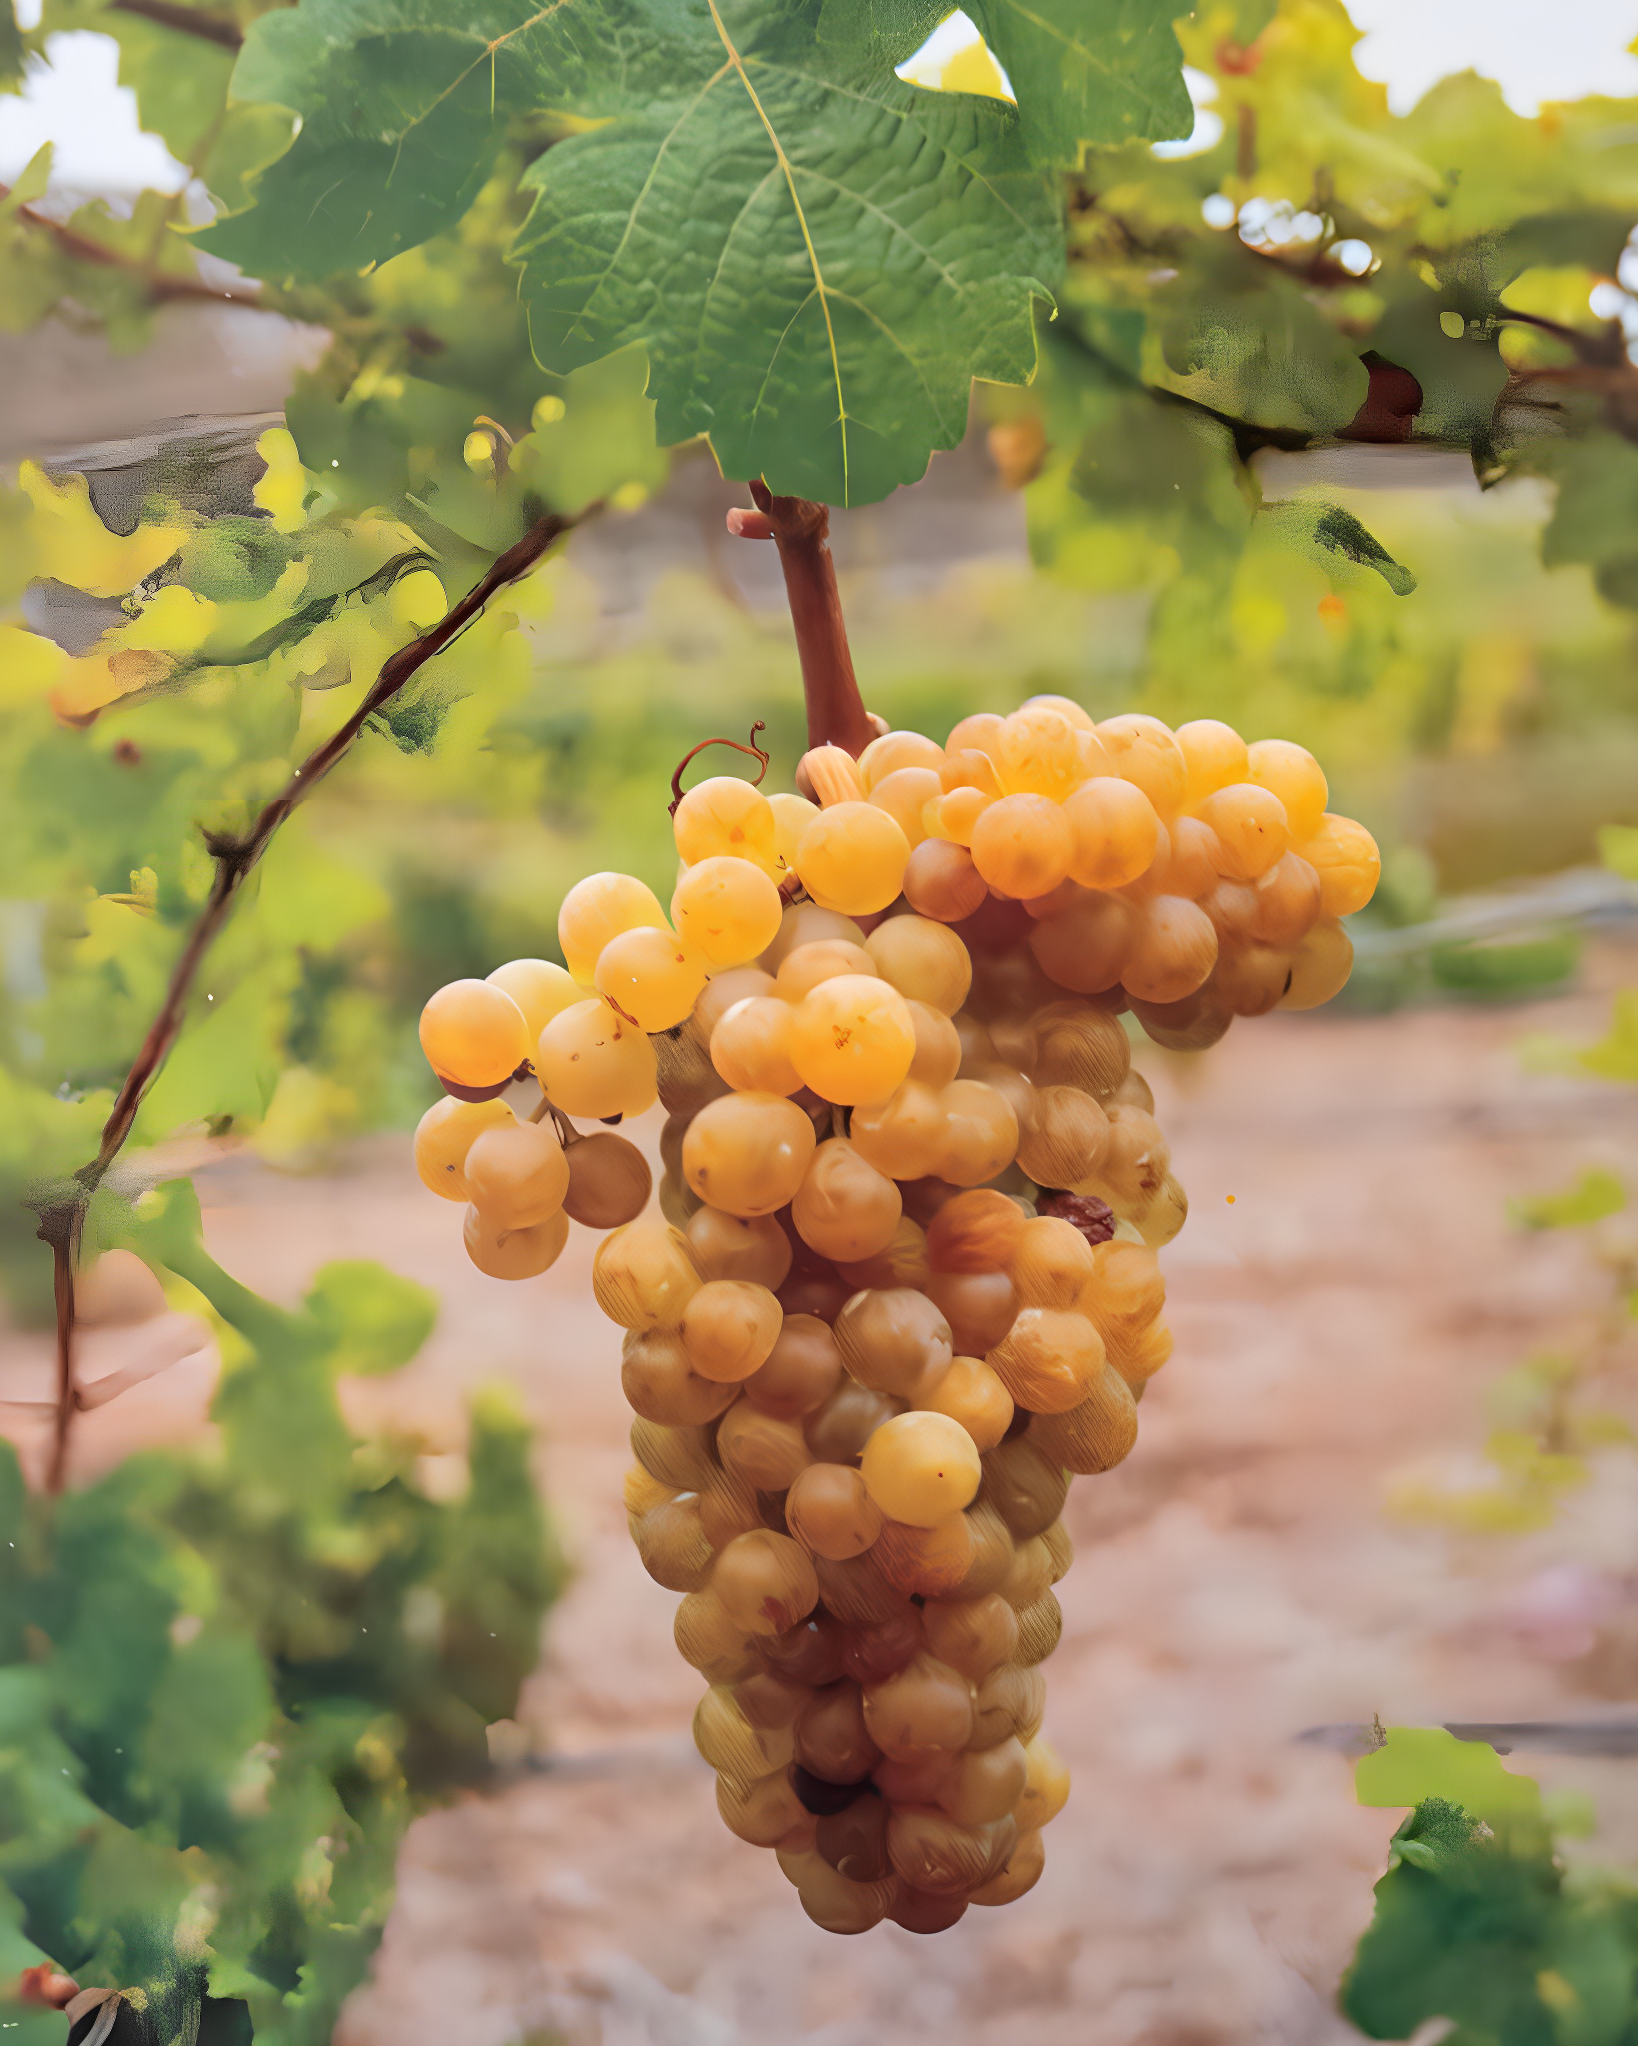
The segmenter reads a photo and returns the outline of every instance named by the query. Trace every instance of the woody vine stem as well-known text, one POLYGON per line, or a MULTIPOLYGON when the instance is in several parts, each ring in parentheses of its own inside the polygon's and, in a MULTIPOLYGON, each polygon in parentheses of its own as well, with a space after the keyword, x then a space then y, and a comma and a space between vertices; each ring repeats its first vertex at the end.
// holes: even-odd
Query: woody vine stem
MULTIPOLYGON (((75 1272, 88 1206, 128 1140, 140 1107, 180 1033, 200 969, 250 875, 280 826, 308 794, 346 755, 370 719, 483 611, 490 598, 531 571, 557 541, 601 506, 594 504, 578 515, 545 514, 433 627, 388 658, 361 704, 339 729, 294 769, 284 787, 264 805, 243 837, 207 837, 215 868, 210 892, 173 970, 162 1003, 117 1094, 94 1158, 38 1201, 38 1236, 52 1251, 56 1345, 54 1424, 46 1487, 54 1494, 63 1489, 79 1396, 74 1353, 75 1272)), ((811 744, 836 743, 857 755, 874 735, 854 677, 829 546, 827 509, 806 500, 773 496, 759 480, 750 486, 758 510, 730 513, 729 530, 742 538, 774 539, 779 549, 801 661, 811 744)))

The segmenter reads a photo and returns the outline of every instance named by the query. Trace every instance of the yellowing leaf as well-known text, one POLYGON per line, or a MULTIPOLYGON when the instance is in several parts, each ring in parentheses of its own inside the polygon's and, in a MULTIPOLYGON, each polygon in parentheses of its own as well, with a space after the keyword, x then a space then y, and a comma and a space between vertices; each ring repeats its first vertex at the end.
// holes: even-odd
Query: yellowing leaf
POLYGON ((210 635, 217 616, 217 604, 181 586, 172 584, 159 590, 144 607, 139 616, 118 634, 126 648, 177 654, 196 652, 210 635))
POLYGON ((186 535, 181 525, 140 524, 129 537, 111 533, 92 508, 87 480, 76 473, 53 479, 34 462, 22 462, 18 479, 36 514, 29 530, 34 551, 33 572, 41 577, 54 577, 96 596, 122 596, 174 555, 186 535))
POLYGON ((0 708, 15 707, 45 694, 60 678, 69 659, 54 642, 16 624, 0 624, 0 708))
POLYGON ((306 499, 314 484, 300 460, 293 437, 284 427, 267 429, 255 445, 267 468, 253 488, 254 503, 269 514, 276 531, 295 534, 306 522, 306 499))

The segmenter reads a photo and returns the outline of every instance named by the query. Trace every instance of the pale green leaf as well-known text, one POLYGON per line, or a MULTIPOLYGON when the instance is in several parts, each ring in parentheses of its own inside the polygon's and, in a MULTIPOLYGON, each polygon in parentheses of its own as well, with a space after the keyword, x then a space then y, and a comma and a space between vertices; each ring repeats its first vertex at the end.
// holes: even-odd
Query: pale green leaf
POLYGON ((377 1374, 397 1369, 416 1355, 437 1321, 437 1294, 371 1260, 335 1261, 321 1268, 305 1304, 331 1347, 331 1367, 339 1372, 377 1374))

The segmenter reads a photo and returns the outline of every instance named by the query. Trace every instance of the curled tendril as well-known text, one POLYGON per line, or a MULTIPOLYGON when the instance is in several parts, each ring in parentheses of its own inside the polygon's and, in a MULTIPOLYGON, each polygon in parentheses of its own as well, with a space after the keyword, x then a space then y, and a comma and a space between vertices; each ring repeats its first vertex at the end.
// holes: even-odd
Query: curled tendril
POLYGON ((722 745, 759 759, 759 771, 751 785, 759 786, 766 773, 770 759, 769 753, 756 744, 757 735, 765 730, 765 721, 758 719, 751 727, 748 745, 723 737, 712 737, 697 743, 679 762, 671 778, 672 800, 668 807, 668 814, 674 815, 683 798, 681 779, 685 770, 698 753, 711 746, 722 745))

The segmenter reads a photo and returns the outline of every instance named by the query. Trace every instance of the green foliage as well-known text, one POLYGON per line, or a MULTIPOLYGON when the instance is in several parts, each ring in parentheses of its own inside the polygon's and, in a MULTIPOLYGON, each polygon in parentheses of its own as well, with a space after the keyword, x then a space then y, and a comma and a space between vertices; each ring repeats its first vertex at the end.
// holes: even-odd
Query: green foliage
POLYGON ((1452 2046, 1625 2046, 1638 2022, 1638 1892, 1625 1882, 1568 1879, 1555 1856, 1537 1785, 1504 1769, 1488 1745, 1458 1741, 1442 1730, 1393 1728, 1382 1746, 1356 1765, 1361 1803, 1414 1806, 1392 1838, 1387 1871, 1376 1886, 1376 1911, 1341 1989, 1342 2010, 1369 2038, 1402 2039, 1433 2017, 1447 2019, 1452 2046))
POLYGON ((1509 1204, 1513 1219, 1529 1228, 1540 1229, 1587 1226, 1619 1211, 1626 1203, 1626 1188, 1618 1176, 1605 1168, 1590 1168, 1582 1173, 1573 1187, 1563 1193, 1528 1197, 1509 1204))
POLYGON ((528 1473, 526 1431, 504 1405, 481 1401, 472 1412, 471 1489, 460 1505, 435 1504, 415 1486, 413 1443, 355 1444, 335 1404, 334 1374, 401 1364, 425 1336, 431 1309, 425 1290, 370 1264, 329 1265, 299 1313, 278 1311, 233 1281, 203 1251, 192 1190, 176 1182, 125 1211, 105 1205, 98 1230, 197 1288, 239 1343, 216 1405, 219 1454, 145 1456, 51 1507, 24 1494, 9 1449, 0 1460, 0 1806, 6 1813, 0 1875, 17 1967, 47 1957, 87 1982, 140 1985, 164 2013, 160 2037, 175 2036, 202 1994, 247 2001, 257 2039, 320 2046, 380 1936, 398 1843, 412 1814, 440 1791, 483 1774, 486 1723, 511 1711, 536 1654, 539 1619, 560 1578, 528 1473))

